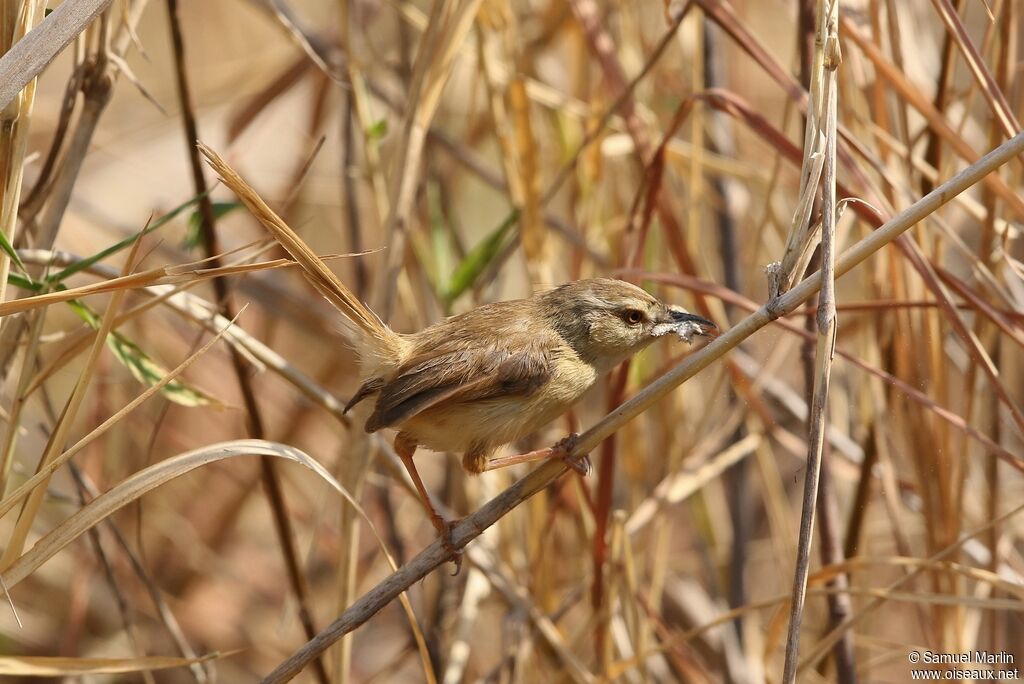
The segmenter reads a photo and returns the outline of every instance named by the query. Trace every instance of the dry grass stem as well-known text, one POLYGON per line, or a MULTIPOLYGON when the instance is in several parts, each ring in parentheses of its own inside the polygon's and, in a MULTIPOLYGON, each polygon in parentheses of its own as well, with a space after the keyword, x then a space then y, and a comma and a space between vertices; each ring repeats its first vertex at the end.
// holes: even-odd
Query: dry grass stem
MULTIPOLYGON (((820 112, 818 117, 807 116, 808 138, 824 141, 819 153, 824 157, 821 194, 820 287, 815 323, 817 330, 813 389, 808 424, 808 451, 801 517, 783 676, 783 684, 793 684, 796 680, 796 670, 810 562, 811 545, 819 494, 830 380, 837 333, 835 280, 837 207, 836 186, 837 161, 836 154, 838 86, 837 73, 842 61, 838 33, 839 0, 819 0, 817 8, 818 26, 815 39, 816 48, 813 74, 820 78, 821 88, 812 88, 810 110, 820 112)), ((810 255, 810 243, 802 247, 803 254, 810 255)), ((806 268, 806 261, 799 260, 799 268, 806 268)), ((805 162, 806 166, 817 166, 811 159, 805 162)), ((851 679, 853 675, 847 674, 842 679, 851 679)))
MULTIPOLYGON (((22 89, 33 79, 77 36, 110 4, 112 0, 85 0, 79 2, 64 4, 55 9, 35 28, 8 50, 0 59, 0 110, 5 110, 14 100, 22 89)), ((36 3, 24 3, 30 7, 36 3)), ((15 7, 13 1, 10 6, 15 7)))

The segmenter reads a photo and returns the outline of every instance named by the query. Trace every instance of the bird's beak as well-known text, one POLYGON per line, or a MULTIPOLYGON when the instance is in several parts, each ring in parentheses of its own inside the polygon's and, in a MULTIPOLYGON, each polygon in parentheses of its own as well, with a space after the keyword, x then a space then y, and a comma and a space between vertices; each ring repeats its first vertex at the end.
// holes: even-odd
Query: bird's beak
POLYGON ((667 311, 669 319, 667 322, 674 324, 681 328, 685 327, 702 336, 709 336, 718 330, 717 326, 711 321, 700 316, 689 312, 677 306, 669 306, 667 311))
POLYGON ((712 336, 717 330, 717 326, 710 321, 700 316, 691 313, 677 306, 670 305, 665 307, 665 314, 652 330, 651 334, 655 337, 667 334, 675 334, 686 342, 692 342, 693 335, 712 336))

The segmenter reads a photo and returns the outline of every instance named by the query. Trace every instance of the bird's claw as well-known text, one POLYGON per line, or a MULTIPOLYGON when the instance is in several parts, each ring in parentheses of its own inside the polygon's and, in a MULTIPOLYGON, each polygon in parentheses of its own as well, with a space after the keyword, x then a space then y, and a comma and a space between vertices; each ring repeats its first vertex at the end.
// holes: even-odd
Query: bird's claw
POLYGON ((585 477, 589 475, 592 469, 592 464, 588 455, 584 454, 576 457, 570 457, 566 456, 564 459, 567 464, 571 468, 582 477, 585 477))
POLYGON ((561 459, 572 469, 580 475, 585 477, 589 474, 592 468, 591 462, 587 454, 583 454, 571 456, 572 451, 575 449, 579 441, 579 435, 576 433, 572 433, 555 444, 552 448, 552 452, 554 456, 561 459))
POLYGON ((433 522, 443 546, 450 555, 453 563, 455 567, 452 576, 457 576, 461 572, 463 556, 463 551, 455 546, 452 539, 453 530, 462 519, 447 520, 438 516, 433 522))

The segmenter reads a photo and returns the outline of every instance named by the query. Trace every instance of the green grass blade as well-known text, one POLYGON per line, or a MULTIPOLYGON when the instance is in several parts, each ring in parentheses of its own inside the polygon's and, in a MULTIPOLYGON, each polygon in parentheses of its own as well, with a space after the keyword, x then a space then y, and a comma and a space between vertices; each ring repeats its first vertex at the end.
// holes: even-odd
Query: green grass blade
POLYGON ((7 279, 8 284, 26 290, 37 292, 41 291, 43 288, 42 284, 34 281, 28 277, 12 273, 9 273, 7 279))
MULTIPOLYGON (((121 364, 127 369, 136 380, 145 385, 152 386, 158 383, 166 375, 167 370, 151 358, 136 344, 118 332, 112 332, 105 341, 107 345, 121 364)), ((179 380, 173 380, 159 391, 173 402, 182 406, 193 407, 218 403, 215 399, 179 380)), ((98 329, 100 324, 100 317, 81 301, 72 300, 67 303, 91 328, 98 329)))
POLYGON ((140 237, 160 228, 186 209, 201 200, 210 191, 195 196, 178 206, 149 225, 140 234, 133 234, 117 243, 66 268, 46 278, 48 283, 57 283, 81 271, 131 245, 140 237))
POLYGON ((448 303, 452 302, 472 286, 480 275, 500 252, 507 242, 514 234, 512 230, 519 218, 520 213, 518 209, 514 209, 496 230, 475 246, 457 266, 444 293, 444 298, 448 303))
POLYGON ((5 234, 0 230, 0 249, 18 266, 21 271, 25 272, 25 266, 5 234))
MULTIPOLYGON (((194 211, 189 215, 187 233, 182 245, 186 249, 193 249, 202 243, 202 217, 199 211, 194 211)), ((215 220, 219 219, 234 210, 244 206, 241 202, 235 201, 214 201, 211 204, 215 220)))

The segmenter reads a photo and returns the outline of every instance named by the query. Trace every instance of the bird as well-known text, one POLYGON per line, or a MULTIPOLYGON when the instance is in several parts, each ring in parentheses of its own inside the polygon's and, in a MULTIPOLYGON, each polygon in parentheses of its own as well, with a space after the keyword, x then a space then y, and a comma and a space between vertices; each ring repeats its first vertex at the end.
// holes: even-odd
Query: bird
POLYGON ((546 458, 561 458, 582 474, 590 468, 585 458, 569 459, 578 436, 571 435, 547 449, 509 456, 495 455, 500 448, 539 430, 573 406, 602 376, 661 337, 675 335, 690 343, 694 335, 711 336, 717 328, 713 322, 678 306, 666 304, 638 286, 622 280, 600 277, 572 281, 523 299, 496 301, 446 318, 415 333, 397 333, 351 291, 214 151, 201 148, 225 182, 302 267, 305 277, 343 314, 342 326, 357 356, 361 383, 345 407, 346 412, 365 400, 374 404, 364 426, 367 433, 395 429, 394 449, 410 476, 434 526, 458 568, 459 551, 451 543, 452 524, 437 511, 412 458, 418 449, 461 453, 464 470, 474 474, 513 464, 546 458))
POLYGON ((608 371, 666 334, 674 333, 688 340, 695 334, 708 336, 716 328, 712 322, 677 306, 667 305, 633 283, 607 278, 591 278, 570 282, 527 298, 490 303, 447 318, 412 334, 396 333, 355 297, 348 299, 350 328, 359 360, 362 383, 345 407, 346 412, 366 399, 375 402, 364 427, 369 434, 389 427, 398 431, 393 446, 412 479, 438 533, 450 547, 451 522, 443 518, 433 504, 412 459, 420 447, 439 452, 461 452, 463 468, 472 474, 540 458, 562 457, 578 472, 589 470, 588 461, 567 459, 577 437, 573 434, 550 448, 509 457, 494 457, 497 449, 535 432, 565 412, 608 371))

